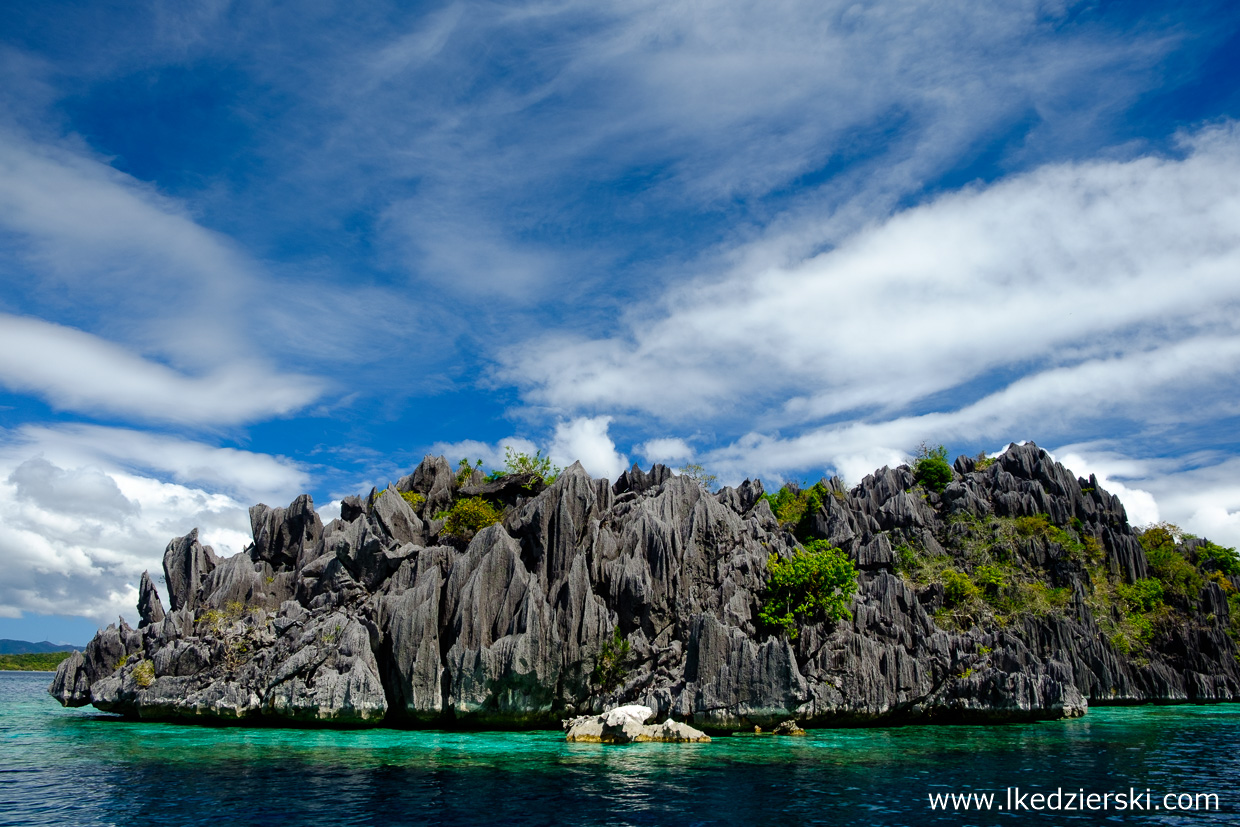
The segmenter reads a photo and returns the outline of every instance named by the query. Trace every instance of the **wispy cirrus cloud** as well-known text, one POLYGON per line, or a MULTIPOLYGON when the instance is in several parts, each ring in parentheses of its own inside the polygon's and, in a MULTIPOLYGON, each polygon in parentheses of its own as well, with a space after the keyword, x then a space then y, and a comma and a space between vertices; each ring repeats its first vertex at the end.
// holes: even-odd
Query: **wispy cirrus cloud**
POLYGON ((1228 356, 1240 336, 1235 311, 1240 302, 1240 200, 1227 184, 1240 170, 1240 133, 1230 124, 1186 139, 1186 156, 1048 166, 999 184, 953 194, 879 222, 827 252, 794 266, 738 271, 675 289, 634 311, 626 331, 608 338, 543 338, 511 357, 508 375, 526 384, 529 400, 566 409, 603 407, 640 412, 675 421, 706 415, 762 416, 773 428, 848 414, 880 419, 981 380, 997 384, 1048 371, 1041 382, 1053 383, 1057 370, 1075 365, 1126 366, 1153 348, 1181 355, 1170 364, 1172 372, 1201 367, 1213 382, 1234 368, 1228 356), (777 412, 766 409, 772 399, 784 400, 777 412))
POLYGON ((13 391, 31 393, 45 398, 53 407, 92 415, 105 414, 122 415, 132 420, 206 426, 242 423, 284 414, 302 408, 320 395, 324 383, 311 377, 281 374, 266 366, 233 362, 220 367, 203 376, 190 376, 88 333, 37 319, 0 314, 0 384, 13 391))

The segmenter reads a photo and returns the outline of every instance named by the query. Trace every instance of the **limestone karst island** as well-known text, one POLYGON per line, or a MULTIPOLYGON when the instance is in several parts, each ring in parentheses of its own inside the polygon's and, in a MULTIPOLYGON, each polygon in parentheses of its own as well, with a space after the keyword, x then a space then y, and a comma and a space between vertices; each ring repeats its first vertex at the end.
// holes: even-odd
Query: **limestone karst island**
POLYGON ((164 607, 149 575, 142 577, 138 628, 111 625, 61 665, 50 691, 61 702, 146 718, 309 725, 538 728, 632 704, 650 708, 653 727, 673 720, 713 733, 774 727, 789 720, 806 727, 932 722, 1008 722, 1078 716, 1097 705, 1232 701, 1240 698, 1236 637, 1240 567, 1235 552, 1163 525, 1134 530, 1119 500, 1090 479, 1078 479, 1031 443, 1011 446, 998 458, 958 458, 952 466, 933 450, 911 466, 883 468, 848 491, 837 479, 769 492, 756 480, 712 493, 699 475, 633 467, 614 482, 592 478, 577 464, 552 476, 536 472, 490 474, 430 457, 388 489, 342 501, 341 517, 324 525, 307 495, 282 508, 252 507, 253 545, 223 560, 192 531, 167 545, 163 574, 170 606, 164 607))

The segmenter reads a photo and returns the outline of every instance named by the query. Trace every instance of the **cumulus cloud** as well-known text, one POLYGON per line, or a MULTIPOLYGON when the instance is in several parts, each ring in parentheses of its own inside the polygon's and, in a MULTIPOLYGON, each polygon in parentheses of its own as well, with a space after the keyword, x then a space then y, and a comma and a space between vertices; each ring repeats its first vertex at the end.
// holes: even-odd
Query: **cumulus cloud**
POLYGON ((558 465, 565 466, 579 460, 585 469, 592 476, 614 480, 629 466, 627 457, 619 453, 608 432, 612 418, 607 416, 581 417, 557 424, 549 452, 552 460, 558 465))
MULTIPOLYGON (((604 476, 614 480, 628 465, 627 457, 617 451, 614 441, 609 435, 610 417, 582 417, 560 422, 556 425, 549 447, 544 452, 556 466, 565 467, 577 461, 593 476, 604 476)), ((505 449, 532 455, 541 449, 534 441, 514 436, 503 439, 494 444, 473 440, 445 443, 435 443, 431 448, 431 454, 443 455, 454 463, 460 458, 483 459, 483 468, 500 469, 504 467, 505 449)))
POLYGON ((282 505, 306 490, 310 481, 309 474, 297 464, 279 457, 231 448, 222 448, 182 438, 123 428, 71 424, 58 426, 24 426, 4 436, 4 456, 27 456, 42 455, 63 466, 85 467, 96 466, 130 469, 148 476, 167 478, 182 484, 226 492, 242 500, 282 505))
POLYGON ((1051 455, 1080 478, 1095 477, 1102 488, 1119 497, 1124 506, 1130 523, 1135 526, 1149 525, 1160 521, 1160 510, 1154 496, 1148 491, 1120 482, 1121 477, 1131 479, 1138 464, 1128 459, 1110 454, 1086 455, 1074 452, 1060 452, 1051 455))
POLYGON ((505 467, 506 452, 510 450, 514 453, 533 455, 539 450, 535 443, 525 438, 510 436, 493 443, 488 443, 476 440, 466 440, 455 442, 436 442, 431 447, 430 452, 432 456, 441 455, 454 465, 461 459, 468 459, 472 461, 482 460, 484 469, 499 470, 505 467))
POLYGON ((649 462, 662 463, 679 460, 686 460, 692 458, 694 454, 694 450, 685 439, 673 437, 649 439, 644 443, 635 447, 636 451, 649 462))
POLYGON ((277 458, 119 429, 75 426, 62 429, 26 428, 0 442, 0 566, 7 574, 0 583, 0 616, 15 617, 25 613, 83 616, 103 624, 122 614, 134 623, 137 586, 143 569, 159 578, 163 551, 168 541, 197 527, 203 540, 225 556, 240 552, 249 541, 248 506, 259 498, 282 506, 293 499, 306 482, 305 472, 277 458))

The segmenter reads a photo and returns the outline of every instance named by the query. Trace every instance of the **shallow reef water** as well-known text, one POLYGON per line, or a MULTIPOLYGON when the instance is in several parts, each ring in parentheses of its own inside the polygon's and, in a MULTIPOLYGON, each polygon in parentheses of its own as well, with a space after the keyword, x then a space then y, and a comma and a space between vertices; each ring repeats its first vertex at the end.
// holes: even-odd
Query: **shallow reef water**
POLYGON ((635 744, 623 746, 566 743, 560 732, 451 732, 427 730, 314 730, 202 726, 131 722, 85 709, 62 709, 46 692, 50 674, 4 673, 0 675, 0 825, 569 825, 1034 824, 1093 823, 1178 825, 1240 823, 1240 705, 1096 708, 1080 719, 1002 726, 919 726, 811 731, 808 737, 738 735, 703 744, 635 744), (1145 809, 1118 809, 1113 795, 1107 810, 1067 809, 1068 793, 1084 794, 1135 793, 1145 809), (990 809, 932 806, 933 795, 995 794, 990 809), (1033 810, 1031 796, 1063 790, 1057 810, 1033 810), (1007 788, 1018 788, 1026 809, 1012 810, 1007 788), (1167 809, 1188 802, 1192 798, 1194 810, 1167 809))

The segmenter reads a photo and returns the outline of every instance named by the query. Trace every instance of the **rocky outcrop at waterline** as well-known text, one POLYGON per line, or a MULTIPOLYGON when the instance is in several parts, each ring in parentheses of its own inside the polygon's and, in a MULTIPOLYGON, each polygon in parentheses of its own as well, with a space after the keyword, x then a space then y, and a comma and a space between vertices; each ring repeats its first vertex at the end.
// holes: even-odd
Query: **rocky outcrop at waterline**
POLYGON ((389 490, 343 501, 340 518, 323 525, 307 495, 285 508, 252 507, 253 546, 222 560, 192 532, 169 543, 162 564, 170 605, 166 610, 148 576, 141 581, 138 628, 114 624, 61 666, 50 691, 61 702, 148 718, 402 726, 555 727, 564 719, 635 703, 709 731, 770 728, 791 718, 803 726, 1049 719, 1082 714, 1089 703, 1206 702, 1240 698, 1240 678, 1228 599, 1240 579, 1192 564, 1194 539, 1173 549, 1197 576, 1148 600, 1151 564, 1118 499, 1090 480, 1077 479, 1034 445, 1025 443, 988 462, 959 458, 942 493, 918 485, 910 467, 884 468, 848 491, 835 479, 799 494, 805 512, 781 523, 757 480, 714 493, 662 466, 627 471, 613 484, 572 465, 549 486, 529 474, 485 482, 480 474, 457 476, 443 458, 429 458, 389 490), (793 638, 759 622, 771 555, 789 556, 799 537, 824 538, 847 553, 860 570, 848 620, 806 622, 793 638), (445 525, 443 511, 466 501, 503 517, 475 534, 445 525))
POLYGON ((710 742, 711 738, 701 731, 680 722, 668 719, 659 724, 645 724, 655 714, 653 709, 640 705, 628 705, 608 710, 599 715, 586 715, 562 721, 567 741, 576 742, 623 744, 636 742, 703 743, 710 742))

